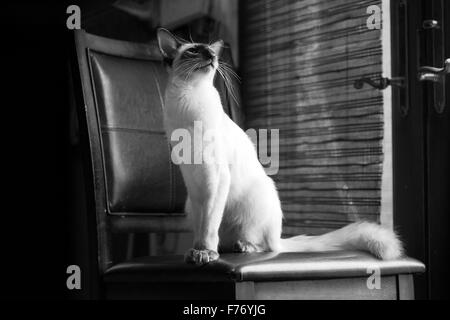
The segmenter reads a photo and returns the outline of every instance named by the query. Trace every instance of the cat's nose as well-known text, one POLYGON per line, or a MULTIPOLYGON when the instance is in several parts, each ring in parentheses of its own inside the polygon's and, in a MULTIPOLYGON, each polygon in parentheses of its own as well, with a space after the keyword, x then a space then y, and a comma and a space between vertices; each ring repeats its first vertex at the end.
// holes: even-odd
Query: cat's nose
POLYGON ((200 53, 201 53, 202 57, 206 60, 209 60, 214 58, 214 54, 208 49, 207 48, 203 48, 200 53))

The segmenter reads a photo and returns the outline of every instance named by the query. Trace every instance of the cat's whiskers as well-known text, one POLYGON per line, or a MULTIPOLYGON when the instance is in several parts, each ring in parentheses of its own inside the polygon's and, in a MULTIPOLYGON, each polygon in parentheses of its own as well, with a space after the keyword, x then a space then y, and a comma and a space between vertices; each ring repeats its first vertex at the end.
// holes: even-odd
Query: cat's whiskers
POLYGON ((198 68, 199 64, 198 62, 196 63, 194 63, 187 73, 186 80, 188 80, 194 71, 198 68))
POLYGON ((233 84, 229 74, 233 75, 240 83, 240 78, 227 64, 222 61, 219 61, 219 65, 218 66, 217 71, 224 81, 227 90, 230 94, 233 99, 237 104, 239 107, 239 101, 237 98, 233 84))
POLYGON ((240 82, 240 78, 238 74, 234 71, 230 65, 222 61, 219 62, 219 67, 220 67, 225 70, 225 71, 233 76, 240 82))
POLYGON ((183 75, 185 75, 185 80, 187 80, 195 69, 196 67, 196 63, 193 63, 192 59, 187 60, 182 62, 175 68, 176 74, 183 75))
MULTIPOLYGON (((237 98, 236 92, 231 77, 234 77, 240 83, 240 78, 230 65, 222 61, 218 61, 217 72, 223 80, 228 91, 233 100, 239 105, 239 101, 237 98)), ((188 81, 196 70, 202 68, 205 61, 199 58, 190 58, 183 61, 177 65, 175 69, 175 73, 179 75, 183 75, 184 81, 188 81)))
POLYGON ((219 67, 218 65, 217 71, 222 78, 229 93, 238 106, 239 106, 239 100, 237 99, 233 84, 229 75, 227 74, 229 73, 233 74, 233 76, 235 76, 239 81, 239 76, 233 71, 229 68, 228 69, 224 68, 223 62, 219 62, 219 67))

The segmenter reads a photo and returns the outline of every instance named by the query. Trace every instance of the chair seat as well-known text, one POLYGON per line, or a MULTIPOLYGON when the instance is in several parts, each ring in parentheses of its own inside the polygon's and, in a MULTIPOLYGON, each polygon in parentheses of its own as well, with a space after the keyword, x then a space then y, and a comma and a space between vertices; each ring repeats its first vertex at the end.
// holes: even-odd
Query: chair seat
POLYGON ((267 281, 288 281, 339 278, 366 277, 375 269, 380 271, 381 276, 418 273, 424 272, 425 267, 421 262, 407 257, 395 260, 387 261, 379 260, 367 253, 356 251, 334 251, 330 252, 294 253, 260 253, 244 254, 234 253, 221 255, 219 260, 203 266, 198 266, 184 263, 182 255, 141 257, 112 266, 104 273, 104 279, 107 283, 158 282, 198 282, 218 282, 267 281))

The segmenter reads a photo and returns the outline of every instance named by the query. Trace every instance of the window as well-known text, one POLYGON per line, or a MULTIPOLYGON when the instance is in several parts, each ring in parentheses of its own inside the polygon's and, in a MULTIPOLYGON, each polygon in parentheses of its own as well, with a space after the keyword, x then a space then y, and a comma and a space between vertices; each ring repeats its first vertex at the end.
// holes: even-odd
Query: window
POLYGON ((279 129, 280 138, 279 155, 280 168, 277 174, 272 176, 278 187, 285 217, 284 235, 295 235, 300 233, 317 234, 336 229, 356 220, 385 221, 391 224, 392 208, 382 208, 382 202, 390 203, 392 177, 385 178, 391 172, 390 149, 382 145, 390 145, 390 123, 390 103, 384 103, 389 90, 379 91, 366 84, 361 90, 354 87, 355 80, 365 77, 375 78, 388 71, 389 66, 383 66, 383 56, 389 49, 384 43, 386 30, 377 27, 369 29, 367 21, 371 14, 367 12, 367 7, 375 5, 381 10, 382 0, 374 1, 266 0, 262 1, 243 1, 241 9, 241 66, 243 78, 243 98, 248 128, 260 129, 279 129))

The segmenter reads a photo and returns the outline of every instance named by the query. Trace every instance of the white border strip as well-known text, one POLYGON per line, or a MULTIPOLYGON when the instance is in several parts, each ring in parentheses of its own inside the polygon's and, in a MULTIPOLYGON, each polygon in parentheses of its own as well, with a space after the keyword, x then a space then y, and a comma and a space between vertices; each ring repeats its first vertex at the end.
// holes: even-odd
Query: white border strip
MULTIPOLYGON (((391 85, 383 91, 384 123, 384 133, 383 148, 384 154, 381 196, 381 205, 380 220, 381 224, 393 229, 393 166, 392 159, 393 155, 392 150, 392 92, 391 85)), ((392 77, 391 63, 391 28, 390 5, 390 0, 382 0, 382 64, 383 76, 390 78, 392 77)))

